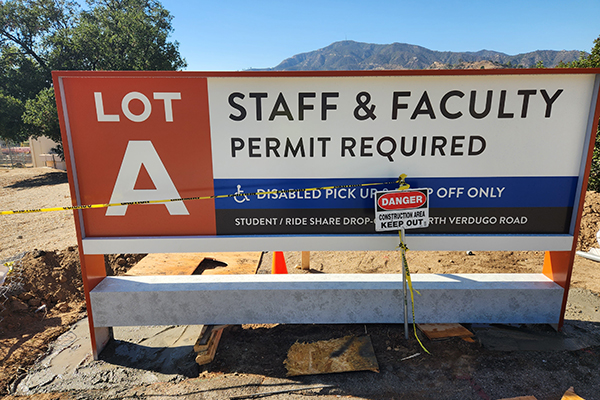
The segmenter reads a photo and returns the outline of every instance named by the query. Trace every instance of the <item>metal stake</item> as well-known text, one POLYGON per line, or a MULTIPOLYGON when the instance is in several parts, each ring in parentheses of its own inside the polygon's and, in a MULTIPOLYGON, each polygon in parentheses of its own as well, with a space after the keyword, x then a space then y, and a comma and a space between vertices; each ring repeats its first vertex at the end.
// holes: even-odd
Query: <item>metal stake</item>
MULTIPOLYGON (((407 340, 409 339, 408 316, 408 309, 407 286, 406 266, 405 259, 405 250, 403 246, 401 246, 402 264, 402 282, 404 302, 404 321, 405 339, 407 340)), ((400 234, 401 244, 404 243, 404 229, 400 229, 400 234)))

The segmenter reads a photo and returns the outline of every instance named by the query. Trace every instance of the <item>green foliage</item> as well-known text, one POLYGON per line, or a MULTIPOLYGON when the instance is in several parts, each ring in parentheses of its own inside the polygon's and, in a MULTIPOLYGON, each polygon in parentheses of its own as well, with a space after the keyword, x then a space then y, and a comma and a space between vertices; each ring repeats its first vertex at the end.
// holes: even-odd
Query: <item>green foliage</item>
POLYGON ((600 132, 597 132, 595 142, 592 161, 588 183, 588 190, 592 190, 600 193, 600 132))
POLYGON ((0 138, 17 142, 24 140, 27 136, 26 131, 26 124, 21 118, 24 108, 25 102, 30 98, 36 95, 38 91, 48 84, 45 73, 32 58, 22 53, 16 46, 4 45, 0 50, 0 138))
MULTIPOLYGON (((594 41, 594 45, 589 55, 582 53, 579 60, 574 61, 570 63, 559 65, 559 67, 568 68, 600 68, 600 36, 594 41)), ((594 145, 593 155, 588 184, 588 190, 592 190, 600 193, 600 122, 599 124, 599 128, 596 134, 595 147, 594 145)))
POLYGON ((64 0, 8 0, 0 3, 0 40, 2 44, 10 43, 14 45, 27 56, 32 58, 44 69, 49 71, 47 60, 49 53, 53 50, 52 39, 56 33, 70 25, 77 6, 77 2, 64 0))
POLYGON ((600 68, 600 36, 594 41, 594 45, 589 55, 582 53, 579 59, 570 63, 565 64, 564 66, 570 68, 600 68))
POLYGON ((54 90, 53 88, 45 88, 40 91, 34 99, 29 99, 25 104, 25 111, 22 115, 22 119, 26 124, 26 131, 28 135, 36 138, 40 136, 45 136, 60 144, 61 136, 59 122, 57 116, 57 111, 54 90))
POLYGON ((0 48, 0 92, 13 96, 24 102, 28 99, 36 95, 41 89, 50 85, 50 76, 35 60, 23 53, 16 47, 12 45, 6 45, 0 48))
POLYGON ((156 0, 96 0, 88 2, 92 9, 81 13, 75 25, 60 32, 55 39, 55 52, 53 56, 53 65, 59 69, 108 70, 177 70, 186 66, 185 61, 180 57, 177 42, 169 42, 168 37, 172 31, 170 14, 156 0))
POLYGON ((187 66, 179 54, 178 43, 169 41, 172 30, 170 13, 156 0, 87 0, 89 9, 82 11, 77 2, 69 0, 0 0, 0 119, 0 138, 17 141, 29 136, 46 136, 60 143, 59 125, 50 71, 63 69, 78 70, 176 70, 187 66))
POLYGON ((27 136, 22 133, 23 132, 22 128, 23 122, 21 118, 24 109, 23 104, 20 100, 10 95, 7 95, 0 92, 0 137, 9 139, 14 142, 19 142, 26 139, 27 136))

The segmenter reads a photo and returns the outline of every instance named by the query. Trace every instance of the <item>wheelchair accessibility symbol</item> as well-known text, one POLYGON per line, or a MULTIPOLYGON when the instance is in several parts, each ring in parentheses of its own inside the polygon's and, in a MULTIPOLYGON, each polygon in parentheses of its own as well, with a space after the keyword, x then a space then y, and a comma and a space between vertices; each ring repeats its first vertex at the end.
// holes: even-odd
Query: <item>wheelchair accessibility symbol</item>
POLYGON ((241 189, 241 185, 237 185, 237 190, 235 193, 236 196, 234 198, 235 202, 239 203, 240 204, 245 202, 246 201, 250 201, 250 200, 246 195, 240 196, 245 192, 241 189))

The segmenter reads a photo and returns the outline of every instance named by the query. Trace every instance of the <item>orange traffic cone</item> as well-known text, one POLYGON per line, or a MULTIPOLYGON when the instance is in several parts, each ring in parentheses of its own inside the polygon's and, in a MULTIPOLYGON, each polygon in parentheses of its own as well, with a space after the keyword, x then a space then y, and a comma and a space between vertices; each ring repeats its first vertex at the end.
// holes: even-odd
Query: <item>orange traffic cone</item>
POLYGON ((285 274, 289 273, 287 271, 286 264, 283 252, 279 251, 278 251, 273 252, 272 270, 271 274, 285 274))

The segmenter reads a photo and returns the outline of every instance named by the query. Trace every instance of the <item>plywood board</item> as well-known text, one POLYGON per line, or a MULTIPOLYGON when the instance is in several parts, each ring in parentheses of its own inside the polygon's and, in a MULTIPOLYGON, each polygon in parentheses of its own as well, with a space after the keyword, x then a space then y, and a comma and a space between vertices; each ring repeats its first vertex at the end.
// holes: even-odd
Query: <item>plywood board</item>
POLYGON ((418 328, 426 335, 428 339, 432 340, 448 338, 453 337, 472 337, 473 333, 459 324, 447 323, 449 324, 433 323, 431 324, 417 324, 418 328))
POLYGON ((234 275, 241 274, 255 274, 259 266, 262 255, 262 252, 233 252, 217 253, 203 253, 205 258, 212 259, 228 265, 221 267, 217 267, 213 269, 205 269, 202 273, 202 275, 226 275, 230 274, 234 275))
POLYGON ((576 394, 575 395, 574 388, 572 387, 570 387, 564 394, 561 400, 584 400, 584 399, 576 394))
POLYGON ((379 372, 379 368, 372 344, 369 336, 347 336, 342 338, 323 341, 319 341, 314 343, 295 343, 288 352, 287 358, 284 362, 288 376, 293 376, 334 373, 353 371, 370 371, 379 372))
POLYGON ((125 275, 132 276, 167 275, 192 275, 199 265, 205 258, 204 253, 177 253, 173 254, 165 253, 158 253, 156 254, 149 254, 132 267, 125 275))
POLYGON ((227 274, 255 274, 258 268, 262 254, 261 252, 234 252, 228 253, 210 252, 204 253, 165 253, 149 254, 128 271, 125 275, 132 276, 175 275, 185 275, 200 274, 204 275, 227 274), (204 269, 198 268, 205 265, 204 269))

